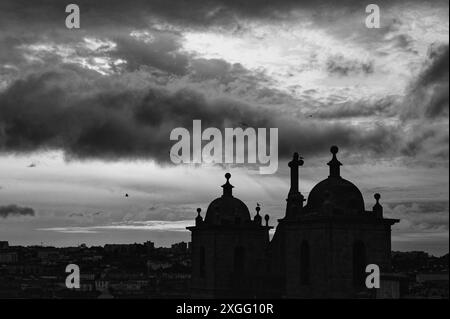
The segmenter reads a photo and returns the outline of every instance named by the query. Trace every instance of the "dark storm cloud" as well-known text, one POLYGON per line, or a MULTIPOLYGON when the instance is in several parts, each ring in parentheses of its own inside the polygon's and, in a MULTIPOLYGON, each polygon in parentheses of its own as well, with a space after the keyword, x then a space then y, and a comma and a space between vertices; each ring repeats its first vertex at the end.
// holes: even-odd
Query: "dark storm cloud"
MULTIPOLYGON (((360 0, 343 0, 339 1, 325 0, 284 0, 272 1, 250 0, 243 1, 239 0, 195 0, 191 1, 179 0, 131 0, 127 1, 119 0, 79 0, 74 3, 79 5, 83 13, 82 25, 88 28, 96 26, 113 25, 118 26, 131 24, 137 27, 145 27, 155 19, 160 19, 170 23, 197 26, 224 25, 237 22, 235 17, 273 19, 287 18, 292 10, 300 9, 307 10, 313 10, 311 17, 321 19, 322 15, 329 19, 339 10, 343 15, 358 10, 364 10, 366 4, 362 4, 360 0)), ((69 2, 62 0, 33 1, 27 0, 3 0, 0 4, 0 25, 17 21, 27 22, 33 24, 38 21, 40 25, 52 25, 63 23, 65 17, 64 8, 69 2)), ((400 3, 423 3, 423 0, 400 0, 396 1, 380 0, 376 4, 385 8, 400 3)), ((446 0, 432 2, 446 4, 446 0)))
POLYGON ((169 140, 170 131, 176 127, 191 128, 193 119, 201 119, 203 127, 238 127, 243 121, 251 127, 260 128, 279 127, 280 145, 280 156, 290 157, 294 150, 300 149, 307 154, 322 152, 334 143, 350 149, 390 152, 398 142, 397 132, 381 125, 371 129, 332 123, 299 120, 289 115, 231 100, 221 99, 208 99, 200 93, 186 89, 171 91, 157 87, 150 87, 140 90, 128 88, 129 79, 117 78, 103 78, 94 72, 82 70, 73 66, 64 69, 34 74, 15 82, 0 94, 0 149, 5 152, 26 152, 44 149, 62 149, 69 158, 99 158, 104 159, 127 158, 151 158, 161 162, 168 161, 170 146, 174 143, 169 140))
MULTIPOLYGON (((168 137, 171 129, 178 126, 191 127, 193 119, 202 119, 204 126, 233 127, 244 121, 252 127, 280 127, 280 151, 282 156, 290 156, 291 151, 300 149, 311 154, 328 148, 330 143, 336 143, 350 149, 389 152, 398 146, 400 137, 395 128, 380 125, 370 129, 321 121, 353 117, 391 115, 394 104, 388 98, 363 105, 356 103, 320 108, 311 119, 254 107, 253 104, 288 104, 289 99, 276 90, 264 87, 265 75, 251 73, 240 65, 217 59, 197 59, 180 50, 180 36, 170 23, 191 27, 236 23, 235 16, 258 18, 282 18, 294 8, 313 8, 317 11, 311 18, 323 16, 329 27, 331 7, 361 9, 359 1, 332 2, 328 1, 190 1, 78 1, 82 11, 82 30, 67 30, 63 27, 65 2, 52 0, 29 3, 23 0, 5 0, 0 5, 0 45, 6 49, 0 52, 0 62, 18 65, 25 63, 21 46, 50 39, 56 43, 77 43, 86 35, 111 40, 117 44, 115 49, 102 55, 126 60, 125 70, 131 72, 147 68, 160 70, 161 74, 150 76, 161 80, 154 83, 168 84, 173 75, 180 77, 186 76, 186 89, 164 89, 154 86, 144 89, 133 88, 133 74, 127 74, 122 78, 114 74, 111 80, 99 77, 95 72, 67 66, 57 72, 36 72, 37 68, 23 72, 1 68, 0 73, 12 75, 17 79, 0 96, 0 148, 7 152, 26 152, 41 149, 62 149, 69 158, 153 158, 162 162, 167 161, 170 144, 168 137), (246 104, 228 99, 209 99, 208 89, 214 85, 229 97, 245 97, 246 104), (146 41, 129 36, 130 30, 145 28, 151 31, 151 38, 146 41), (203 90, 208 81, 214 83, 203 90)), ((429 71, 425 71, 416 85, 417 98, 433 95, 424 113, 429 117, 439 113, 446 98, 440 84, 442 80, 431 65, 429 71)), ((341 76, 373 73, 373 62, 365 62, 333 56, 326 66, 328 73, 341 76)), ((405 154, 416 154, 429 139, 416 134, 406 145, 398 148, 405 154)), ((62 64, 62 58, 53 53, 46 53, 41 66, 62 64)), ((77 57, 92 58, 101 53, 85 52, 77 46, 77 57)), ((441 53, 437 50, 430 53, 430 61, 439 65, 441 53)), ((409 39, 399 37, 397 46, 407 48, 409 39)), ((341 10, 339 16, 347 14, 347 10, 341 10)), ((442 150, 440 145, 435 149, 442 150)))
POLYGON ((428 90, 431 96, 429 102, 425 108, 425 117, 433 118, 444 114, 448 115, 449 103, 449 46, 448 44, 432 50, 430 53, 431 64, 429 68, 424 71, 420 76, 417 86, 417 90, 428 90))
POLYGON ((448 161, 449 155, 449 130, 448 126, 449 106, 449 47, 447 43, 446 45, 432 45, 429 50, 428 60, 425 63, 419 75, 412 81, 407 95, 400 110, 400 117, 406 124, 410 126, 410 132, 405 138, 405 142, 400 149, 400 153, 409 157, 413 157, 422 158, 426 156, 439 161, 448 161))
MULTIPOLYGON (((81 8, 81 30, 67 30, 64 25, 66 15, 64 9, 68 2, 60 0, 35 1, 23 0, 3 0, 0 4, 0 63, 29 67, 29 62, 24 57, 23 46, 44 43, 49 41, 60 44, 77 44, 87 36, 114 40, 117 45, 117 49, 106 55, 127 60, 126 70, 135 70, 142 66, 149 66, 178 75, 184 75, 189 64, 189 56, 179 51, 180 45, 178 32, 190 30, 190 28, 204 28, 216 25, 224 27, 224 31, 239 30, 241 27, 236 17, 248 18, 285 20, 292 10, 299 9, 312 13, 307 18, 318 21, 315 27, 325 28, 328 32, 335 33, 338 28, 342 33, 341 38, 348 37, 349 29, 355 27, 345 25, 341 20, 356 21, 355 17, 348 18, 349 14, 360 11, 364 13, 364 8, 358 0, 334 1, 328 0, 314 1, 310 0, 298 1, 291 0, 275 1, 244 1, 206 0, 194 1, 174 0, 169 2, 158 0, 132 0, 128 1, 110 0, 99 0, 95 1, 81 0, 76 2, 81 8), (138 29, 152 30, 155 37, 152 43, 145 43, 129 36, 130 31, 138 29)), ((368 74, 373 72, 373 62, 349 61, 338 57, 330 59, 326 67, 329 72, 336 75, 368 74)), ((375 42, 374 37, 383 36, 392 29, 388 28, 386 32, 381 32, 366 34, 367 29, 363 27, 360 40, 362 45, 365 41, 375 42)), ((44 64, 54 64, 58 62, 58 56, 47 54, 44 64)), ((404 35, 397 35, 399 46, 406 46, 409 39, 404 35)), ((91 58, 96 55, 92 52, 84 53, 77 48, 79 57, 91 58)), ((392 1, 381 1, 378 5, 386 7, 392 5, 392 1)), ((394 3, 412 2, 407 0, 399 0, 394 3)))
POLYGON ((374 67, 373 62, 369 61, 370 62, 364 62, 352 59, 347 59, 344 57, 339 55, 330 57, 326 63, 326 68, 327 72, 331 75, 347 76, 351 75, 353 76, 357 74, 366 74, 364 75, 370 74, 374 72, 374 67))
POLYGON ((434 45, 429 48, 428 60, 423 69, 411 86, 409 96, 402 115, 404 119, 422 117, 428 119, 432 119, 440 117, 448 117, 449 107, 449 44, 434 45))
POLYGON ((449 156, 449 138, 448 123, 439 123, 435 124, 433 123, 423 122, 421 123, 412 125, 412 131, 406 138, 405 142, 401 148, 400 153, 406 156, 413 157, 424 156, 424 155, 437 160, 448 160, 449 156))
POLYGON ((266 105, 292 105, 299 101, 287 93, 270 87, 274 82, 264 71, 258 70, 248 70, 239 63, 229 63, 221 59, 192 58, 189 64, 189 68, 186 86, 203 91, 207 94, 211 95, 211 91, 214 94, 234 98, 238 98, 251 104, 266 105))
POLYGON ((231 64, 223 60, 219 59, 206 59, 201 58, 197 59, 193 59, 191 63, 190 67, 192 71, 192 79, 196 81, 201 81, 213 79, 218 80, 222 83, 226 84, 239 78, 248 75, 249 72, 239 64, 231 64))
POLYGON ((175 75, 182 75, 186 74, 189 60, 188 55, 178 52, 181 46, 178 39, 175 35, 168 33, 164 34, 157 32, 152 34, 151 43, 145 42, 132 37, 122 37, 114 39, 117 45, 116 49, 110 54, 114 57, 123 59, 127 61, 126 68, 130 71, 138 70, 140 66, 150 66, 175 75))
POLYGON ((419 80, 418 85, 429 85, 430 83, 434 83, 438 81, 448 80, 449 55, 449 45, 441 45, 443 46, 433 47, 430 48, 429 57, 431 59, 431 63, 429 67, 421 74, 419 80))
POLYGON ((35 215, 35 211, 31 208, 18 206, 16 205, 9 205, 5 206, 0 206, 0 216, 1 218, 5 218, 19 216, 33 216, 35 215))

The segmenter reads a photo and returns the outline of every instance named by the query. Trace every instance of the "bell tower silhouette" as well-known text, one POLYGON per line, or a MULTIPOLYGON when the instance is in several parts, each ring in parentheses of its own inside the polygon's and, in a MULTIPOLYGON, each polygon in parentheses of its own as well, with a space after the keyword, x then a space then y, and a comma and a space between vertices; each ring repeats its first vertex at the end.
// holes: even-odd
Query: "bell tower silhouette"
POLYGON ((365 288, 366 268, 368 264, 375 264, 380 268, 381 275, 391 273, 391 227, 400 220, 384 217, 380 194, 374 194, 375 203, 371 210, 366 210, 363 195, 356 185, 342 177, 340 168, 343 164, 338 159, 339 147, 333 146, 329 149, 332 155, 327 164, 329 168, 329 176, 316 184, 309 193, 306 205, 305 200, 299 189, 299 169, 304 163, 303 158, 296 152, 288 164, 290 171, 290 186, 286 203, 286 214, 280 219, 273 237, 269 242, 269 215, 261 216, 261 207, 258 203, 253 220, 246 205, 233 195, 233 186, 230 182, 231 174, 225 174, 226 182, 222 185, 223 195, 211 202, 203 219, 198 208, 194 226, 188 228, 192 236, 192 271, 191 296, 198 298, 233 298, 240 297, 251 298, 255 297, 274 298, 367 298, 373 296, 373 292, 365 288))
POLYGON ((212 201, 207 210, 204 220, 201 215, 201 210, 197 208, 196 226, 186 228, 192 232, 192 265, 191 296, 198 298, 211 298, 244 297, 248 298, 255 297, 259 290, 254 284, 259 282, 254 278, 265 271, 265 252, 269 242, 269 231, 272 227, 268 226, 269 216, 265 216, 265 225, 262 224, 261 209, 258 204, 254 219, 252 220, 247 206, 240 200, 232 195, 234 186, 230 183, 231 174, 225 174, 226 182, 222 185, 223 191, 222 196, 212 201))
POLYGON ((366 211, 363 196, 355 185, 341 176, 340 169, 342 163, 337 159, 338 147, 333 145, 330 149, 333 158, 327 163, 329 167, 329 176, 318 184, 310 191, 306 206, 300 205, 302 197, 297 188, 298 169, 303 163, 296 153, 289 165, 291 172, 291 186, 287 202, 286 217, 280 220, 270 246, 270 261, 272 276, 282 281, 281 296, 292 298, 354 298, 360 293, 368 293, 364 286, 365 268, 369 263, 377 264, 382 272, 390 272, 391 239, 390 241, 391 226, 399 220, 383 218, 379 194, 375 194, 376 203, 372 211, 366 211))

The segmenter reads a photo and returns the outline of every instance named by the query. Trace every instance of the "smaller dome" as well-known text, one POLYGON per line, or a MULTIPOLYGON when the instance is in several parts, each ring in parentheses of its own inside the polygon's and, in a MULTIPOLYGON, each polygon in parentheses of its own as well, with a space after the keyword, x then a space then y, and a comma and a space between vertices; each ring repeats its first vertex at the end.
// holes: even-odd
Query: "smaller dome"
POLYGON ((210 225, 238 225, 245 224, 251 221, 250 213, 248 207, 240 200, 232 195, 232 190, 233 186, 228 182, 231 177, 230 173, 225 174, 227 181, 222 187, 223 189, 223 195, 220 197, 212 201, 208 207, 205 217, 205 224, 210 225))
POLYGON ((250 213, 246 205, 240 200, 234 197, 229 197, 223 196, 212 201, 208 207, 205 219, 205 223, 211 225, 231 225, 244 224, 251 221, 250 213))
POLYGON ((334 214, 354 214, 364 212, 365 208, 364 200, 361 192, 354 184, 340 176, 340 167, 343 164, 337 159, 338 147, 333 145, 330 149, 333 158, 327 164, 330 168, 330 173, 328 178, 318 183, 311 191, 308 197, 307 207, 312 212, 321 212, 325 210, 330 210, 334 214))

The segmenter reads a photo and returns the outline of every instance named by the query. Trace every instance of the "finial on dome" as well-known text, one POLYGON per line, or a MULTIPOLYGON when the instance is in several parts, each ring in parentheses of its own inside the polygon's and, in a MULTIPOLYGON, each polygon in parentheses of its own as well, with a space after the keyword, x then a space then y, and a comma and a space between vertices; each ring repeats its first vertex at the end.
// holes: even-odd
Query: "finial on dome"
POLYGON ((373 207, 373 211, 376 215, 378 217, 382 217, 383 213, 383 208, 379 201, 381 197, 382 196, 378 193, 376 193, 375 192, 374 197, 376 201, 375 205, 373 207))
POLYGON ((196 224, 196 226, 197 226, 204 221, 203 220, 203 219, 201 215, 201 208, 197 208, 197 212, 198 214, 195 220, 196 224))
POLYGON ((268 214, 267 213, 264 217, 266 225, 264 226, 268 227, 270 225, 268 223, 270 218, 268 214))
POLYGON ((335 155, 336 154, 338 153, 339 149, 336 145, 333 145, 332 147, 331 145, 330 152, 335 155))
POLYGON ((259 204, 257 204, 256 210, 256 214, 254 218, 254 222, 258 225, 261 226, 262 218, 259 213, 261 209, 259 204))
POLYGON ((378 193, 376 193, 375 192, 374 197, 377 203, 379 203, 379 201, 381 197, 382 196, 378 193))
POLYGON ((222 184, 223 192, 223 196, 232 196, 232 189, 234 186, 230 184, 229 179, 231 178, 231 174, 227 172, 225 175, 226 180, 227 180, 225 184, 223 186, 222 184))
POLYGON ((327 164, 330 168, 330 173, 329 177, 340 177, 340 166, 342 166, 342 163, 337 159, 336 154, 338 153, 339 149, 336 145, 332 145, 334 146, 331 146, 330 151, 333 155, 333 156, 330 162, 327 163, 327 164))

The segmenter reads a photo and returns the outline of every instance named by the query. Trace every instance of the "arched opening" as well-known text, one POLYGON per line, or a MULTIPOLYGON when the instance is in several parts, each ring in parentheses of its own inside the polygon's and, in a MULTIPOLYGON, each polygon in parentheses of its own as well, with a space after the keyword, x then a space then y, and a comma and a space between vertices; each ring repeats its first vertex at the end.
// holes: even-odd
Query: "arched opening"
POLYGON ((206 262, 205 249, 202 245, 200 248, 199 259, 199 271, 200 277, 205 277, 206 271, 206 262))
POLYGON ((245 252, 244 247, 240 246, 236 246, 234 250, 234 272, 238 274, 240 274, 244 272, 245 258, 245 252))
POLYGON ((363 287, 365 283, 365 278, 366 272, 365 274, 366 262, 366 251, 364 243, 361 241, 356 241, 353 246, 353 282, 356 287, 363 287))
POLYGON ((310 250, 309 245, 307 241, 303 241, 300 247, 300 284, 302 285, 306 285, 310 284, 310 250))

